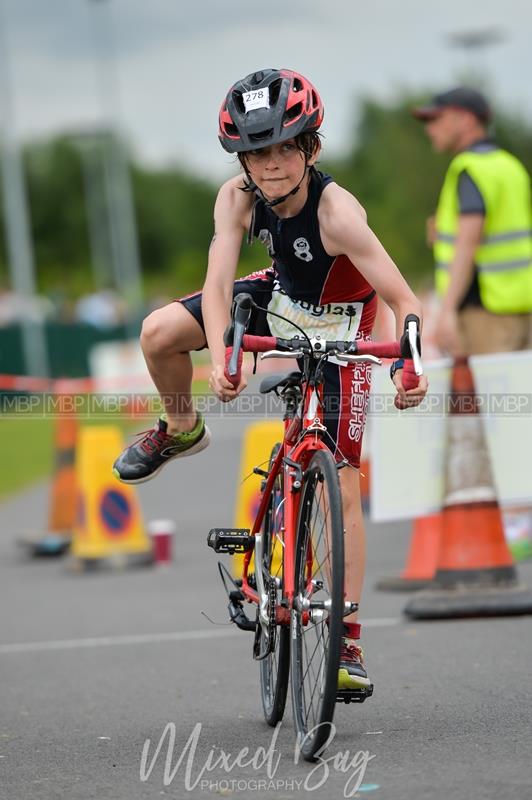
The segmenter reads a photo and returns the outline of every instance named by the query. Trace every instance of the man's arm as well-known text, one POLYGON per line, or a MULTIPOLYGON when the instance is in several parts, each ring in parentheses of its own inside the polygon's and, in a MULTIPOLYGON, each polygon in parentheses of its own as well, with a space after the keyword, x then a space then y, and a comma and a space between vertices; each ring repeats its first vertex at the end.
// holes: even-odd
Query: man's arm
POLYGON ((449 311, 457 311, 471 284, 474 273, 474 254, 481 242, 485 218, 480 214, 463 214, 459 217, 455 248, 455 256, 449 267, 449 284, 442 303, 442 309, 449 311))
POLYGON ((461 354, 461 348, 457 313, 472 284, 474 275, 474 254, 482 239, 486 211, 484 200, 477 186, 465 169, 459 176, 458 185, 458 194, 459 214, 454 257, 449 266, 449 281, 447 290, 443 298, 440 313, 436 324, 435 333, 436 340, 440 348, 454 356, 461 354))

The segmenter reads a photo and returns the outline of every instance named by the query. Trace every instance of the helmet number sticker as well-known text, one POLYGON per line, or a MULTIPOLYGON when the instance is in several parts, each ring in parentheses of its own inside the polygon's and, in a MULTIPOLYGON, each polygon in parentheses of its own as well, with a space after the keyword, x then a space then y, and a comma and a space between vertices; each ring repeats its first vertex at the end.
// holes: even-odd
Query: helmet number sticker
POLYGON ((269 97, 269 88, 266 87, 255 91, 245 92, 242 95, 246 113, 259 108, 270 108, 269 97))

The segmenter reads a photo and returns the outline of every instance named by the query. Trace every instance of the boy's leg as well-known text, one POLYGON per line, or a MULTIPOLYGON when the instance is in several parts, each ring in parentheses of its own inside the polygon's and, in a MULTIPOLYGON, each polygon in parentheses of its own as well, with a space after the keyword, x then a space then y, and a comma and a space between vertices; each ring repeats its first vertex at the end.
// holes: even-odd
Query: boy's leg
MULTIPOLYGON (((201 416, 194 411, 191 395, 192 365, 189 351, 203 349, 206 345, 201 304, 202 294, 198 292, 153 312, 144 322, 141 335, 141 345, 150 374, 161 396, 165 412, 153 430, 148 432, 145 437, 127 448, 115 462, 113 469, 114 475, 125 483, 139 483, 152 479, 169 460, 199 452, 209 444, 210 433, 201 416)), ((271 297, 273 278, 272 270, 268 269, 256 272, 235 282, 233 293, 249 292, 260 305, 266 305, 271 297)), ((269 331, 261 313, 253 311, 249 330, 261 335, 267 335, 269 331)))
MULTIPOLYGON (((347 466, 340 470, 339 476, 342 495, 343 515, 345 535, 344 539, 345 559, 344 585, 346 599, 358 602, 361 597, 365 570, 366 550, 365 534, 360 492, 359 469, 347 466)), ((356 612, 343 619, 347 623, 356 623, 358 616, 356 612)))
MULTIPOLYGON (((201 292, 197 292, 178 301, 174 302, 152 313, 144 322, 141 335, 141 345, 150 374, 161 396, 168 419, 168 429, 170 433, 189 430, 194 426, 196 419, 190 395, 192 376, 192 364, 189 351, 203 349, 207 344, 204 329, 201 292)), ((259 305, 266 306, 271 296, 273 281, 273 273, 271 269, 257 271, 246 277, 235 281, 233 295, 243 292, 250 293, 259 305)), ((249 329, 258 335, 268 335, 269 331, 262 315, 253 311, 249 329)))
MULTIPOLYGON (((344 532, 344 591, 346 600, 360 603, 365 569, 366 546, 360 493, 359 470, 362 440, 370 381, 370 370, 363 363, 352 367, 337 366, 329 362, 325 369, 324 399, 326 407, 324 421, 332 440, 336 445, 334 452, 337 461, 345 459, 349 463, 338 472, 342 497, 344 532)), ((360 626, 357 621, 357 612, 344 618, 344 635, 342 639, 338 685, 339 690, 366 690, 371 684, 364 665, 363 652, 356 642, 360 637, 360 626)))
POLYGON ((201 415, 195 413, 191 397, 192 366, 189 350, 204 348, 206 341, 202 328, 192 312, 179 302, 174 302, 153 312, 144 322, 141 335, 141 344, 148 368, 161 397, 165 413, 145 436, 124 450, 113 464, 113 474, 124 483, 141 483, 154 477, 168 461, 199 452, 209 445, 210 433, 201 415))
POLYGON ((141 335, 141 345, 148 369, 162 400, 167 416, 169 434, 184 431, 189 431, 196 425, 196 417, 191 398, 192 366, 190 351, 200 349, 206 345, 205 335, 199 323, 181 302, 174 302, 149 314, 144 322, 141 335))
MULTIPOLYGON (((345 535, 344 540, 345 557, 344 588, 346 600, 359 602, 361 598, 365 566, 366 546, 359 483, 359 470, 346 465, 339 473, 342 496, 345 535)), ((339 690, 366 690, 372 685, 365 668, 363 651, 356 642, 360 637, 360 626, 357 621, 357 612, 344 618, 345 627, 341 645, 338 684, 339 690)))
MULTIPOLYGON (((360 479, 359 470, 367 400, 369 396, 371 374, 369 365, 339 366, 330 362, 325 366, 324 377, 324 421, 329 434, 327 441, 337 461, 346 459, 348 464, 339 471, 339 477, 342 495, 345 536, 345 595, 347 600, 360 603, 365 567, 365 538, 360 490, 360 479)), ((345 618, 346 624, 357 623, 357 613, 345 618)))

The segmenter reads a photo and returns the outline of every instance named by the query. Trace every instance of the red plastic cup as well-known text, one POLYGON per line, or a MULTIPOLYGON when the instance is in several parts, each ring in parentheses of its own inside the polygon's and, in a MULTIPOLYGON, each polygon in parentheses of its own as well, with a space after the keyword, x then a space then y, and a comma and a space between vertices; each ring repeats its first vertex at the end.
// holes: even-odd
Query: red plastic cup
POLYGON ((155 564, 164 565, 171 564, 173 557, 173 540, 176 530, 175 523, 171 520, 154 520, 149 523, 148 528, 148 532, 152 541, 153 555, 155 564))

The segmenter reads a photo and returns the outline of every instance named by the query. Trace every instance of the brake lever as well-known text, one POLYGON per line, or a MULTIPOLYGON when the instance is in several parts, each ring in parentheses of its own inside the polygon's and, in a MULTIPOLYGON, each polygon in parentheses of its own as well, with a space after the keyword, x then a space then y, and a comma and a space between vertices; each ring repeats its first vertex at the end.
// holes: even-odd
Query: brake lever
MULTIPOLYGON (((339 353, 335 354, 333 350, 332 353, 337 360, 342 361, 348 363, 354 363, 367 362, 372 363, 378 365, 382 365, 382 360, 374 355, 351 355, 343 353, 339 353)), ((328 354, 331 355, 331 352, 328 354)))
POLYGON ((417 377, 423 375, 423 368, 420 355, 418 348, 418 338, 419 340, 418 326, 416 320, 411 319, 408 323, 407 327, 408 337, 415 373, 417 377))
POLYGON ((231 324, 224 334, 224 341, 227 347, 232 345, 233 348, 229 362, 227 366, 227 372, 230 377, 237 376, 239 369, 239 365, 240 351, 244 335, 246 331, 254 304, 252 297, 246 293, 240 293, 233 300, 231 324))
POLYGON ((227 369, 229 376, 233 377, 238 373, 238 363, 242 341, 247 325, 235 320, 234 324, 233 335, 233 347, 230 360, 229 361, 227 369))
POLYGON ((269 358, 303 358, 306 354, 302 351, 291 351, 269 350, 271 351, 266 351, 260 354, 260 358, 261 360, 269 358))

